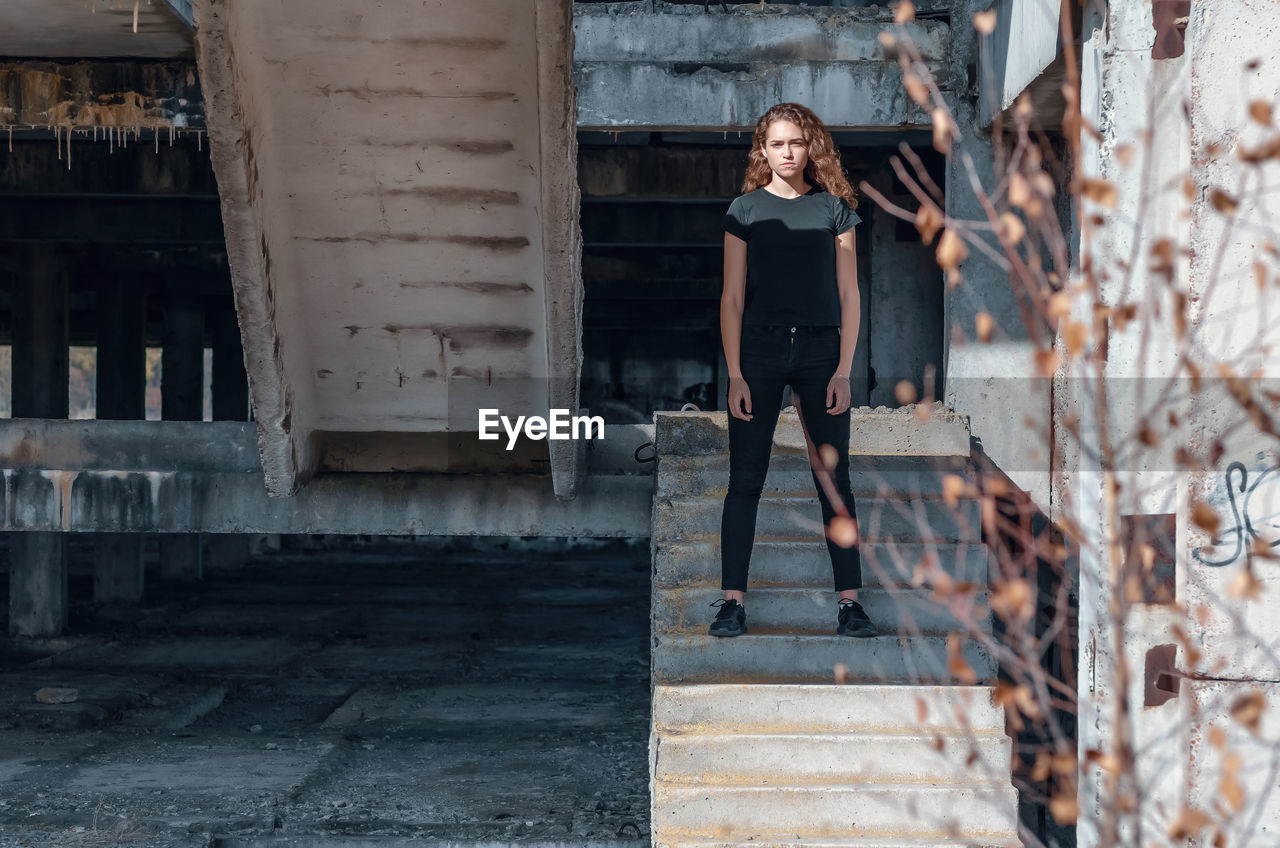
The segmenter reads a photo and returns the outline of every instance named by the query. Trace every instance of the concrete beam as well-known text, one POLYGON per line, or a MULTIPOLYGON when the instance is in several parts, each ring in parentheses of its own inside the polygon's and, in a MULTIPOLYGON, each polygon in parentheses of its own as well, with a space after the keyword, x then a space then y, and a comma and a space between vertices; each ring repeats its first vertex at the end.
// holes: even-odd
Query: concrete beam
POLYGON ((232 44, 226 7, 207 1, 197 11, 201 36, 197 43, 197 58, 211 130, 211 158, 218 181, 235 302, 245 349, 245 360, 266 488, 275 495, 293 494, 305 480, 308 462, 306 446, 293 437, 293 392, 286 378, 275 314, 274 289, 268 243, 257 217, 255 199, 262 193, 249 125, 242 107, 242 82, 232 44))
MULTIPOLYGON (((573 24, 575 4, 561 0, 537 0, 535 10, 537 31, 538 119, 542 154, 540 172, 540 219, 542 239, 543 293, 545 308, 549 408, 578 411, 582 360, 582 314, 584 294, 581 269, 582 240, 578 214, 558 214, 550 210, 579 209, 581 197, 577 176, 577 137, 575 91, 573 84, 574 56, 573 24)), ((548 442, 550 465, 556 497, 573 498, 587 470, 580 443, 569 441, 548 442)))
POLYGON ((92 128, 140 129, 203 128, 205 121, 200 83, 190 62, 88 61, 56 62, 0 60, 0 126, 20 126, 92 128))
POLYGON ((640 537, 649 536, 652 481, 648 475, 588 475, 577 498, 569 502, 556 497, 547 475, 319 474, 293 498, 269 498, 259 473, 230 473, 3 470, 5 482, 0 531, 131 532, 184 533, 242 533, 415 535, 640 537))
MULTIPOLYGON (((928 127, 930 119, 904 95, 897 60, 878 41, 879 34, 893 25, 880 9, 849 9, 833 14, 830 8, 736 6, 728 13, 706 13, 701 6, 664 4, 653 12, 648 2, 579 5, 575 10, 575 79, 578 90, 578 125, 585 130, 625 127, 724 129, 750 129, 760 114, 779 100, 797 100, 815 109, 830 128, 928 127)), ((950 29, 944 21, 918 20, 907 27, 927 64, 939 70, 946 56, 950 29)))
POLYGON ((609 537, 648 536, 653 464, 636 462, 633 451, 654 437, 649 425, 607 426, 604 440, 591 443, 592 467, 580 497, 570 502, 558 499, 547 474, 431 474, 419 473, 321 474, 295 498, 269 498, 256 453, 257 431, 251 422, 91 421, 0 419, 0 454, 5 485, 0 505, 0 531, 58 529, 73 532, 345 533, 449 535, 575 535, 609 537))
POLYGON ((120 472, 182 470, 190 472, 261 473, 254 424, 246 422, 118 421, 94 420, 9 419, 0 421, 0 455, 5 469, 43 471, 83 470, 120 472))

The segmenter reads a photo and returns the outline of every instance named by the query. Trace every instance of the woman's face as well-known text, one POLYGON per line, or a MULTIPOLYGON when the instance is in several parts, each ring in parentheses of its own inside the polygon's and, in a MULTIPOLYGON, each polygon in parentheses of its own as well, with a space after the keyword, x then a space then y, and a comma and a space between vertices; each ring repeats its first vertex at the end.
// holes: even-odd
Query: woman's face
POLYGON ((783 179, 787 179, 803 173, 808 157, 807 144, 800 126, 786 120, 779 120, 772 123, 767 129, 764 144, 764 152, 771 170, 783 179))

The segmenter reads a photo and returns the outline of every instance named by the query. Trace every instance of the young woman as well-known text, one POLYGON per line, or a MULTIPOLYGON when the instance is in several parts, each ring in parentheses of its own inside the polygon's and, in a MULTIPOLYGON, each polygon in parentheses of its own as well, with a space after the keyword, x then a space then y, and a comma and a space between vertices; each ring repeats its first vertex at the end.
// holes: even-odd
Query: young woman
POLYGON ((747 632, 744 601, 758 505, 766 476, 784 386, 790 386, 811 446, 810 454, 839 601, 837 634, 871 638, 877 630, 857 601, 861 572, 848 467, 850 372, 859 330, 860 308, 855 259, 855 200, 830 134, 813 111, 796 103, 781 103, 769 109, 756 124, 742 195, 733 200, 724 219, 724 280, 720 311, 722 340, 729 376, 730 480, 722 515, 722 599, 709 631, 712 636, 735 636, 747 632), (847 517, 838 517, 820 477, 832 477, 847 517), (835 460, 829 476, 817 456, 835 460), (850 532, 833 533, 833 518, 850 532))

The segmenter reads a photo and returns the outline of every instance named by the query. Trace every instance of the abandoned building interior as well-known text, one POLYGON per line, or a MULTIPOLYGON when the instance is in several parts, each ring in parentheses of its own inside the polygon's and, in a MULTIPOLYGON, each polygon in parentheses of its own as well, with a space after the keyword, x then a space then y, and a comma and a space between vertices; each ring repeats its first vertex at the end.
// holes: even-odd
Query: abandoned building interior
MULTIPOLYGON (((1007 269, 976 252, 948 271, 914 216, 924 196, 951 220, 988 218, 976 189, 1015 148, 999 129, 1014 109, 1033 103, 1050 208, 1073 252, 1082 250, 1063 115, 1065 67, 1082 67, 1098 158, 1142 131, 1143 97, 1175 99, 1226 58, 1213 46, 1241 22, 1206 5, 1150 0, 721 1, 437 0, 351 4, 337 0, 4 0, 0 5, 0 556, 6 640, 0 643, 0 846, 109 844, 232 848, 374 846, 985 846, 1098 844, 1087 813, 1101 789, 1080 787, 1081 827, 1059 807, 1065 783, 1045 765, 1051 751, 1099 746, 1108 726, 1080 663, 1099 669, 1168 648, 1162 689, 1141 715, 1140 736, 1153 741, 1206 690, 1167 681, 1190 661, 1167 643, 1173 591, 1186 596, 1185 517, 1169 504, 1175 484, 1124 520, 1158 536, 1155 588, 1129 646, 1094 641, 1105 602, 1084 586, 1085 558, 1056 568, 992 529, 992 510, 1062 541, 1061 388, 1032 358, 1054 331, 1027 321, 1007 269), (720 590, 718 531, 729 466, 720 322, 725 208, 741 191, 756 116, 783 99, 810 105, 829 127, 858 200, 857 267, 862 317, 852 376, 851 458, 872 639, 840 638, 808 452, 795 410, 783 409, 755 534, 749 635, 717 641, 705 631, 720 590), (476 413, 490 407, 539 414, 560 408, 602 417, 603 439, 480 441, 476 413), (1057 705, 1032 729, 1015 718, 1007 645, 1040 639, 1035 672, 1082 700, 1079 715, 1057 705), (1013 557, 1036 593, 1025 621, 993 615, 993 590, 1013 557), (939 144, 938 116, 904 89, 902 45, 952 115, 954 140, 939 144), (1145 95, 1118 69, 1125 58, 1155 80, 1145 95), (997 22, 984 37, 971 22, 991 10, 997 22)), ((1218 117, 1202 103, 1165 112, 1170 148, 1150 172, 1174 184, 1192 138, 1218 117)), ((1244 2, 1243 22, 1280 26, 1277 15, 1244 2)), ((1268 681, 1265 660, 1223 688, 1268 681)), ((1192 216, 1131 214, 1152 228, 1192 216)), ((1118 341, 1116 373, 1141 366, 1118 341)))

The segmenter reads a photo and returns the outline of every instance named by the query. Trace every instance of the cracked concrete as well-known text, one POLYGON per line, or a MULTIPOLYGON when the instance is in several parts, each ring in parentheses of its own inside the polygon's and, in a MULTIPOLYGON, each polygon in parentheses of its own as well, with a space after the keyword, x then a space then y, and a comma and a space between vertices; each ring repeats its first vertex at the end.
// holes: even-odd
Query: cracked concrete
MULTIPOLYGON (((148 597, 135 609, 72 604, 72 637, 0 643, 0 845, 310 846, 415 844, 528 845, 639 844, 648 837, 648 547, 627 542, 537 552, 504 550, 483 542, 464 553, 396 539, 334 551, 295 551, 265 556, 238 571, 210 569, 201 584, 150 582, 148 597), (78 699, 65 704, 38 704, 33 693, 48 686, 77 688, 78 699)), ((72 563, 72 598, 89 578, 72 563)))

